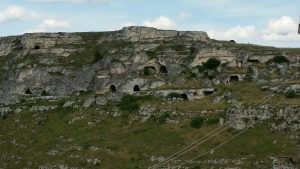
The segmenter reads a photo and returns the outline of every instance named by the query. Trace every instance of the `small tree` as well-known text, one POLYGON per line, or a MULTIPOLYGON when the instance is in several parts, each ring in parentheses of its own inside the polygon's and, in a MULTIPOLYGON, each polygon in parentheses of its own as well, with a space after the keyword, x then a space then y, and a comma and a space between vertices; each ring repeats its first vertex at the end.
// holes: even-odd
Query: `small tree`
POLYGON ((285 56, 275 56, 273 59, 274 62, 277 63, 284 63, 289 62, 285 56))
POLYGON ((206 69, 213 70, 217 69, 220 65, 221 63, 218 59, 212 58, 211 58, 208 60, 204 63, 203 62, 203 67, 206 69))
POLYGON ((292 89, 289 89, 287 93, 286 98, 295 98, 296 96, 296 91, 292 89))
POLYGON ((205 120, 203 117, 195 117, 191 120, 190 125, 192 128, 197 128, 197 129, 201 128, 204 124, 205 120))

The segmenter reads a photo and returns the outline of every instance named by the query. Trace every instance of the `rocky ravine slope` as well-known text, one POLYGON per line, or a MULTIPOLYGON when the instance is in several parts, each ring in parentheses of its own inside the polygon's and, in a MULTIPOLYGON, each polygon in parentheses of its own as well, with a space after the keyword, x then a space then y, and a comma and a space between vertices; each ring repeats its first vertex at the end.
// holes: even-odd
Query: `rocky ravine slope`
POLYGON ((221 143, 223 140, 259 120, 258 125, 226 147, 185 167, 188 168, 268 168, 275 167, 296 168, 299 162, 300 99, 300 81, 297 75, 300 67, 300 49, 285 49, 211 40, 205 32, 189 32, 167 31, 144 27, 128 27, 115 32, 65 33, 48 33, 26 34, 20 36, 4 37, 0 38, 0 113, 3 118, 0 121, 0 168, 147 168, 189 143, 196 137, 202 136, 209 131, 232 121, 232 126, 210 142, 175 161, 171 161, 169 166, 174 166, 184 160, 195 156, 203 151, 221 143), (263 97, 275 92, 272 98, 262 102, 263 97), (292 78, 281 90, 280 85, 292 78))

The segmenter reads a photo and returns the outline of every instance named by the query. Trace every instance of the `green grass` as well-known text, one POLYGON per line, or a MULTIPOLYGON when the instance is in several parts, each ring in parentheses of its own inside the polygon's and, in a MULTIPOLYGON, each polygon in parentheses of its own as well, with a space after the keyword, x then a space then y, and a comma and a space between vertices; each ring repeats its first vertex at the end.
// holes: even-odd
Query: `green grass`
POLYGON ((145 96, 141 96, 125 95, 120 102, 116 104, 120 109, 121 110, 128 113, 137 112, 139 110, 140 106, 143 102, 154 101, 154 100, 158 100, 158 98, 149 95, 145 96))
MULTIPOLYGON (((1 126, 0 129, 0 154, 6 153, 11 156, 13 155, 22 157, 22 159, 6 160, 4 161, 10 164, 4 168, 18 168, 28 166, 28 162, 32 162, 31 168, 36 168, 41 165, 46 164, 63 164, 75 167, 92 168, 96 167, 87 163, 85 159, 92 158, 97 158, 102 160, 101 164, 97 167, 104 168, 126 169, 135 168, 146 168, 154 163, 150 163, 151 156, 166 156, 177 151, 185 145, 192 142, 197 137, 201 137, 210 131, 214 130, 217 125, 204 125, 199 129, 194 129, 189 126, 189 120, 184 121, 177 125, 171 125, 164 123, 168 115, 161 115, 160 122, 150 119, 143 123, 139 122, 129 123, 129 119, 120 117, 115 118, 105 115, 101 115, 93 108, 84 110, 60 109, 53 111, 42 113, 38 113, 24 112, 10 116, 6 119, 0 119, 1 126), (47 155, 48 150, 58 150, 58 154, 54 156, 47 155), (83 117, 69 124, 68 122, 77 117, 83 117), (95 122, 95 127, 89 127, 88 122, 95 122), (73 155, 79 155, 79 159, 74 159, 69 156, 73 155), (91 147, 97 147, 100 149, 92 152, 91 147), (18 145, 16 145, 9 142, 14 142, 18 145), (75 147, 79 147, 78 151, 75 147), (102 119, 97 122, 97 119, 102 119)), ((269 156, 276 155, 278 156, 291 155, 293 151, 291 143, 283 136, 288 133, 270 132, 263 123, 256 128, 251 129, 244 134, 228 144, 205 157, 205 159, 216 159, 229 158, 234 159, 247 158, 254 154, 255 159, 265 159, 269 156), (278 144, 273 144, 274 139, 278 141, 278 144)), ((211 141, 206 143, 182 157, 180 159, 187 159, 199 154, 213 146, 217 145, 237 132, 233 131, 225 131, 211 141)), ((5 160, 0 155, 0 161, 5 160)), ((1 168, 5 163, 0 163, 1 168)))

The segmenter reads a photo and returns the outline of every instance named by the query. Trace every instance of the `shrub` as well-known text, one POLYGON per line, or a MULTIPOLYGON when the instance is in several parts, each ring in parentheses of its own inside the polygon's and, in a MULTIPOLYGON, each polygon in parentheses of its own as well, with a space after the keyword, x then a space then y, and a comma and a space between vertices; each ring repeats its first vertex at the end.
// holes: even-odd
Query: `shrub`
POLYGON ((203 62, 203 67, 206 69, 213 70, 217 69, 220 65, 221 63, 218 59, 212 58, 211 58, 208 60, 204 63, 203 62))
POLYGON ((140 106, 139 102, 142 101, 146 101, 153 100, 156 98, 152 96, 139 96, 125 95, 122 99, 117 105, 120 109, 121 110, 127 112, 134 112, 138 111, 140 106))
POLYGON ((274 62, 277 63, 284 63, 289 62, 286 58, 285 56, 275 56, 273 59, 274 62))
POLYGON ((155 74, 155 68, 153 67, 145 67, 143 71, 144 75, 147 76, 154 74, 155 74))
POLYGON ((198 68, 198 72, 201 73, 205 71, 205 68, 203 66, 199 65, 196 67, 198 68))
POLYGON ((131 112, 136 112, 139 108, 139 104, 137 102, 137 98, 134 96, 129 95, 125 95, 122 99, 120 103, 119 102, 118 106, 122 111, 131 112))
POLYGON ((158 56, 157 55, 156 51, 146 51, 146 54, 151 58, 149 59, 154 59, 158 56))
POLYGON ((167 113, 166 113, 162 115, 158 118, 158 122, 161 124, 162 124, 166 123, 167 119, 171 116, 167 113))
POLYGON ((102 53, 100 51, 96 50, 94 52, 94 63, 95 63, 103 59, 104 58, 102 53))
POLYGON ((287 98, 295 98, 296 96, 296 91, 291 89, 289 90, 288 91, 286 97, 287 98))
POLYGON ((144 67, 144 75, 147 76, 151 75, 151 73, 150 69, 146 67, 145 69, 144 67))
POLYGON ((219 123, 219 118, 215 117, 210 117, 209 119, 208 117, 207 124, 210 125, 214 125, 219 123))
POLYGON ((205 119, 202 117, 195 117, 191 120, 190 125, 193 129, 194 128, 199 129, 200 128, 204 125, 205 119))

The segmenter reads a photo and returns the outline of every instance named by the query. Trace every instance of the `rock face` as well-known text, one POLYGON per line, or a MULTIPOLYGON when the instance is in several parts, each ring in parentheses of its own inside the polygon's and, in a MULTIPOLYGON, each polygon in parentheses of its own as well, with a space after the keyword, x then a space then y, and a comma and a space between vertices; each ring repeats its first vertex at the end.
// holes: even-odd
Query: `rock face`
MULTIPOLYGON (((254 52, 227 46, 227 43, 211 40, 205 32, 198 32, 166 30, 144 27, 126 27, 119 31, 92 33, 47 33, 25 34, 21 36, 4 37, 0 39, 0 104, 8 105, 18 103, 21 97, 58 96, 68 96, 77 92, 92 91, 106 98, 120 98, 124 94, 136 94, 140 92, 147 92, 171 84, 177 83, 178 79, 174 80, 175 77, 182 77, 189 72, 199 73, 197 68, 211 58, 217 58, 222 63, 216 71, 207 71, 208 78, 201 76, 204 87, 193 90, 180 91, 181 94, 187 94, 189 99, 202 97, 203 93, 199 92, 216 84, 224 83, 225 84, 237 81, 242 81, 248 77, 263 80, 269 77, 273 72, 279 70, 286 78, 292 73, 292 69, 283 64, 274 66, 271 70, 259 69, 255 66, 255 62, 264 63, 269 62, 276 54, 280 54, 280 50, 274 49, 258 54, 254 52), (242 73, 223 71, 226 69, 243 69, 242 73), (112 93, 118 97, 111 97, 112 93)), ((299 67, 299 56, 291 55, 285 55, 290 60, 294 60, 294 67, 299 67)), ((159 95, 160 91, 155 93, 159 95)), ((106 102, 101 100, 102 104, 106 102)))
MULTIPOLYGON (((300 120, 300 83, 299 79, 300 55, 296 49, 285 49, 213 40, 204 32, 166 30, 144 27, 126 27, 119 31, 109 32, 67 33, 40 33, 0 38, 0 122, 4 122, 1 129, 0 140, 0 168, 17 168, 24 164, 29 164, 24 168, 74 168, 62 163, 72 160, 86 168, 119 168, 111 164, 121 159, 121 168, 146 167, 147 159, 151 157, 151 161, 161 161, 165 157, 157 157, 156 149, 172 150, 184 143, 193 142, 192 138, 197 132, 187 121, 204 124, 202 132, 213 130, 220 125, 223 129, 234 128, 226 131, 211 143, 211 147, 217 145, 223 140, 260 122, 265 130, 257 138, 255 129, 248 137, 252 145, 241 151, 234 151, 229 157, 235 157, 234 153, 244 158, 232 159, 205 158, 192 164, 207 168, 239 168, 248 161, 247 167, 264 168, 270 155, 281 155, 279 149, 285 149, 283 155, 291 149, 279 132, 284 131, 291 140, 299 142, 300 120), (253 155, 249 147, 262 152, 257 146, 266 147, 260 143, 277 145, 276 154, 267 146, 262 154, 267 156, 253 155), (275 96, 271 100, 258 102, 262 96, 275 96), (273 132, 271 137, 260 139, 269 129, 273 132), (281 98, 292 98, 283 104, 278 104, 281 98), (275 61, 275 56, 286 57, 284 61, 275 61), (42 162, 33 162, 37 156, 41 156, 42 162), (148 147, 145 152, 140 153, 142 147, 148 147), (167 139, 160 140, 167 133, 167 139), (32 156, 25 158, 30 151, 32 156), (170 128, 163 125, 175 125, 170 128), (40 150, 34 146, 39 144, 40 150), (47 161, 50 155, 52 160, 47 161)), ((273 168, 288 168, 279 160, 273 156, 273 168)), ((212 150, 209 155, 213 157, 214 153, 212 150)))

